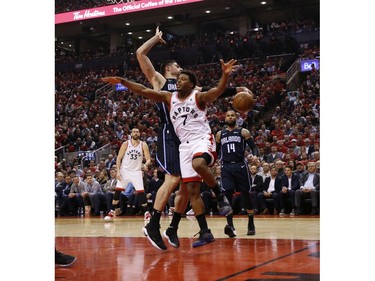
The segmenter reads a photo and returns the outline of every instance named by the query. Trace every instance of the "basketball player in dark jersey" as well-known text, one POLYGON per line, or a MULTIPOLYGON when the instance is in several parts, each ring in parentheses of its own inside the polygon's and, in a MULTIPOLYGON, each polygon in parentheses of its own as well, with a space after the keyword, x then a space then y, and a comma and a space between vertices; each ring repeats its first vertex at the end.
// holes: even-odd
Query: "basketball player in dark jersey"
MULTIPOLYGON (((180 142, 174 131, 172 123, 170 121, 169 112, 166 104, 157 101, 156 105, 162 125, 162 130, 159 131, 157 147, 157 163, 165 171, 165 180, 163 184, 157 192, 151 216, 150 222, 142 229, 144 233, 155 248, 163 250, 167 249, 160 235, 160 220, 161 214, 165 207, 171 194, 180 182, 179 152, 178 147, 180 142)), ((165 40, 162 37, 162 33, 157 26, 155 35, 138 48, 136 52, 137 58, 143 73, 151 84, 154 90, 163 90, 171 92, 176 91, 176 87, 177 77, 182 69, 175 60, 164 61, 161 67, 161 73, 157 72, 147 55, 153 46, 159 43, 166 44, 165 40)), ((177 233, 178 226, 182 215, 186 208, 189 198, 187 190, 181 182, 181 187, 178 192, 175 199, 175 208, 170 225, 164 234, 170 244, 175 247, 179 247, 179 243, 177 233)), ((250 91, 245 87, 238 87, 236 88, 230 88, 220 97, 232 96, 241 91, 250 91)), ((221 202, 222 210, 228 210, 226 199, 225 202, 221 202)), ((218 194, 222 192, 217 186, 213 191, 218 194)), ((207 89, 202 90, 207 92, 207 89)))
MULTIPOLYGON (((254 216, 254 210, 252 201, 250 197, 250 177, 248 165, 245 155, 246 143, 251 149, 253 155, 258 155, 257 148, 250 133, 247 129, 240 127, 236 124, 237 119, 235 110, 229 110, 226 112, 225 121, 227 127, 216 133, 216 140, 218 156, 221 162, 221 182, 224 193, 231 203, 234 192, 240 192, 240 196, 242 197, 248 216, 248 230, 247 235, 255 235, 254 216)), ((235 228, 233 222, 233 213, 226 216, 227 224, 224 229, 224 232, 230 237, 236 237, 235 228)))

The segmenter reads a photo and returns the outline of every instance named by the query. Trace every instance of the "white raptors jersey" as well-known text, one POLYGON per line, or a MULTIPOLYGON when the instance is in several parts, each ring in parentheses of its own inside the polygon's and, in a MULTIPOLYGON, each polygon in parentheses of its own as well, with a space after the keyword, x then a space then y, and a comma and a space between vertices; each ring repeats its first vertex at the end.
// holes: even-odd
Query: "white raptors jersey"
POLYGON ((170 107, 170 115, 176 134, 181 142, 191 141, 211 133, 211 129, 208 122, 206 109, 202 110, 197 106, 196 96, 198 92, 197 90, 193 90, 191 94, 182 102, 178 97, 178 92, 173 92, 172 95, 170 107))
POLYGON ((142 142, 141 140, 137 146, 133 146, 131 140, 128 140, 128 145, 123 158, 122 160, 121 167, 125 168, 126 170, 135 171, 140 171, 142 166, 143 159, 143 155, 142 142))

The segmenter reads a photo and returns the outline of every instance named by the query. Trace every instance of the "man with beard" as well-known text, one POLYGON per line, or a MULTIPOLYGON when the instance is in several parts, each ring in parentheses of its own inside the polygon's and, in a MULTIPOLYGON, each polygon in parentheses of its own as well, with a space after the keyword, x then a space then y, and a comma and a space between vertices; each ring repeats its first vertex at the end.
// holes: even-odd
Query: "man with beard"
POLYGON ((104 219, 107 221, 112 221, 115 216, 120 214, 121 210, 119 206, 120 195, 122 191, 124 191, 127 185, 131 182, 134 186, 140 203, 143 207, 147 207, 147 202, 144 190, 142 171, 143 169, 146 173, 151 162, 149 148, 146 143, 140 140, 140 132, 138 128, 133 128, 131 132, 131 139, 124 142, 121 146, 116 160, 117 178, 117 182, 112 202, 112 209, 104 219), (143 165, 143 159, 147 159, 143 165))
MULTIPOLYGON (((250 197, 250 178, 247 160, 245 157, 245 152, 246 144, 250 147, 253 155, 258 155, 258 150, 249 131, 249 130, 238 126, 236 122, 237 120, 236 113, 233 109, 226 112, 225 121, 227 127, 216 133, 216 140, 218 156, 221 161, 221 187, 224 191, 224 193, 229 202, 232 202, 232 197, 235 192, 240 192, 244 205, 248 215, 248 230, 247 235, 255 235, 254 216, 254 210, 252 201, 250 197)), ((231 213, 226 216, 227 224, 224 229, 224 233, 230 237, 236 237, 235 228, 233 222, 233 213, 231 213)))

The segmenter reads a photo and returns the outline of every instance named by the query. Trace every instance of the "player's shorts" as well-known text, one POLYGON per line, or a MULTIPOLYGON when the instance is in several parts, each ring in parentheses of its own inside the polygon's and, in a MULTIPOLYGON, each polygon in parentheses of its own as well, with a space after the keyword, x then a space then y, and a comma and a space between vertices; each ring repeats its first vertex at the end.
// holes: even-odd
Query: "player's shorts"
POLYGON ((120 167, 120 169, 121 181, 117 181, 116 188, 114 189, 124 191, 129 183, 130 181, 134 186, 136 191, 144 191, 143 179, 142 175, 142 171, 129 171, 122 167, 120 167))
POLYGON ((244 161, 242 162, 230 163, 226 162, 222 162, 221 167, 221 186, 224 191, 232 190, 235 192, 250 192, 250 173, 248 168, 248 164, 244 161))
POLYGON ((200 175, 193 169, 192 165, 193 157, 198 155, 202 155, 204 153, 208 153, 211 157, 211 161, 207 166, 212 166, 215 162, 217 158, 216 149, 216 143, 214 139, 212 134, 208 134, 206 137, 198 139, 193 141, 189 141, 184 143, 181 143, 179 148, 180 154, 180 164, 181 170, 182 182, 186 182, 201 181, 200 175))
POLYGON ((163 128, 159 132, 158 136, 157 147, 156 160, 158 165, 162 168, 165 173, 173 175, 181 175, 180 167, 179 146, 180 142, 175 132, 172 124, 164 124, 163 128))

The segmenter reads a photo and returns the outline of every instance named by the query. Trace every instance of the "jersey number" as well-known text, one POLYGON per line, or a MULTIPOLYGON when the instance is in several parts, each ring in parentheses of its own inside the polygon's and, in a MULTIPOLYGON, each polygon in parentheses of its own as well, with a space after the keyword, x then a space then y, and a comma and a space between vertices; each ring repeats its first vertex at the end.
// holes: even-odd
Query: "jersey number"
POLYGON ((226 145, 228 146, 227 147, 228 153, 235 152, 235 144, 234 143, 230 143, 226 145))
POLYGON ((182 116, 180 116, 184 118, 183 125, 186 125, 186 121, 188 116, 187 114, 182 116))
POLYGON ((137 154, 131 154, 130 156, 130 160, 137 160, 137 156, 138 158, 137 154))

